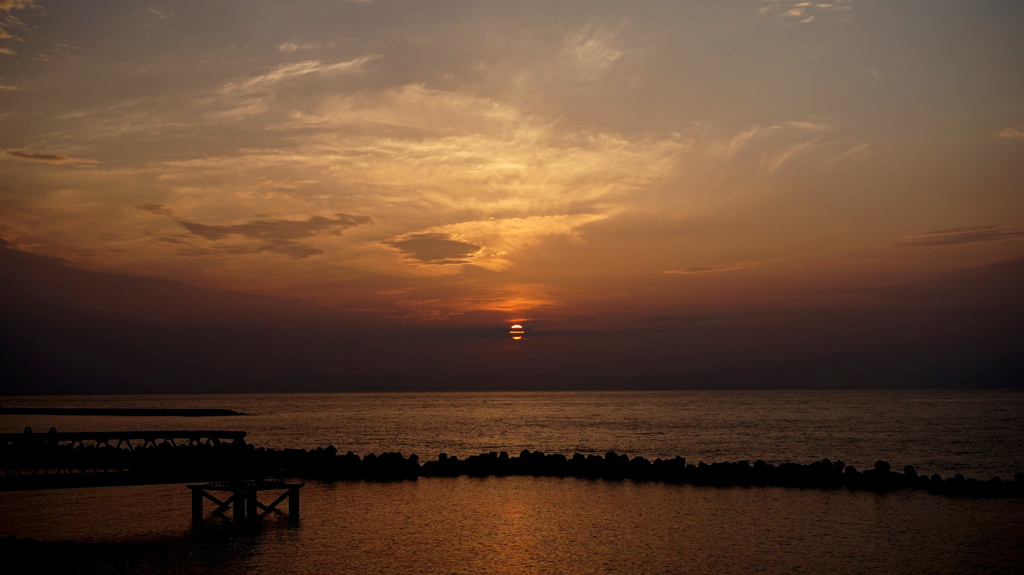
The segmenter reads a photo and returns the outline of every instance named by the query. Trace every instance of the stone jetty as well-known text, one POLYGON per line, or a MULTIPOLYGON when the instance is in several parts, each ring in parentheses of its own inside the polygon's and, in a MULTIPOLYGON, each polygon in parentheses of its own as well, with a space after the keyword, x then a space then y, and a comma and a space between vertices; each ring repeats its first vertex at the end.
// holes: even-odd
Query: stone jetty
POLYGON ((804 488, 865 490, 886 492, 909 489, 926 491, 937 494, 974 497, 1024 497, 1024 473, 1017 472, 1012 482, 995 477, 985 481, 967 478, 959 474, 946 479, 938 475, 921 475, 909 464, 900 472, 894 471, 886 461, 876 461, 873 468, 861 471, 840 461, 825 459, 808 464, 786 463, 775 465, 759 460, 752 463, 748 461, 691 464, 682 457, 650 460, 611 452, 601 455, 576 453, 571 456, 524 450, 516 457, 504 452, 490 452, 461 459, 441 453, 436 460, 421 462, 415 454, 406 457, 398 453, 372 454, 362 458, 350 452, 341 455, 332 447, 290 454, 289 469, 298 476, 325 479, 399 480, 420 477, 449 477, 530 476, 571 477, 591 479, 649 481, 719 487, 751 487, 770 486, 804 488))
MULTIPOLYGON (((203 432, 207 440, 138 442, 126 448, 110 440, 86 442, 28 441, 40 437, 61 437, 43 434, 20 434, 0 442, 0 489, 31 489, 75 486, 227 480, 262 477, 292 477, 323 480, 414 480, 419 477, 549 476, 609 480, 634 480, 721 487, 736 486, 749 487, 768 486, 876 491, 919 490, 942 495, 973 497, 1024 497, 1024 473, 1018 472, 1011 481, 996 477, 986 480, 920 474, 910 465, 897 472, 886 461, 877 461, 871 469, 859 470, 840 461, 825 459, 807 464, 790 463, 772 464, 761 460, 692 464, 682 457, 650 460, 616 453, 563 455, 524 450, 515 456, 503 451, 484 453, 462 459, 442 453, 434 460, 421 461, 418 456, 391 452, 359 456, 350 451, 343 454, 333 446, 311 449, 267 449, 244 442, 244 432, 203 432), (220 435, 233 438, 229 441, 210 441, 220 435)), ((173 432, 183 436, 192 432, 173 432)))

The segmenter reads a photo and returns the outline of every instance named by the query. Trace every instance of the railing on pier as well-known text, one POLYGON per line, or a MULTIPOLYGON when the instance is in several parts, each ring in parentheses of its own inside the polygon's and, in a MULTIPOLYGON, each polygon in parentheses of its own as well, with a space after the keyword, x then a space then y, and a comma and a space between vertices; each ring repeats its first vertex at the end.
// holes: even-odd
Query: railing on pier
POLYGON ((0 489, 35 489, 56 487, 171 482, 219 479, 233 469, 248 472, 239 462, 243 455, 246 431, 194 430, 82 432, 61 433, 53 429, 46 433, 34 433, 28 428, 21 434, 0 434, 0 489))
POLYGON ((179 445, 211 445, 218 446, 225 442, 244 443, 246 431, 222 431, 198 430, 99 432, 59 432, 52 428, 47 433, 33 433, 29 427, 25 432, 0 434, 0 448, 24 447, 28 448, 60 446, 73 448, 84 447, 111 447, 133 451, 138 448, 166 445, 172 447, 179 445))

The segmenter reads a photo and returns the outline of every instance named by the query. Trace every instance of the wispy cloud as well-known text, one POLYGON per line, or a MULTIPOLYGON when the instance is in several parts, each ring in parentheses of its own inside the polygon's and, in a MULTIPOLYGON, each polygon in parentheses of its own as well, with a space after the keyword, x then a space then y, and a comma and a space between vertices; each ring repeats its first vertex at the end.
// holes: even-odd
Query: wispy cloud
POLYGON ((773 14, 780 17, 797 21, 801 23, 810 23, 820 16, 831 13, 844 13, 853 9, 850 0, 835 0, 826 3, 818 2, 783 0, 763 0, 766 4, 759 9, 760 14, 773 14))
POLYGON ((872 151, 871 145, 865 142, 862 142, 851 145, 845 149, 841 149, 825 160, 823 166, 827 168, 831 168, 847 162, 854 162, 859 161, 871 155, 872 151))
POLYGON ((732 265, 708 266, 698 266, 677 270, 666 270, 660 273, 666 275, 682 275, 695 274, 712 273, 741 270, 748 266, 738 264, 734 264, 732 265))
POLYGON ((579 31, 568 36, 564 42, 561 56, 566 66, 576 78, 582 81, 593 81, 605 75, 624 55, 624 51, 617 46, 615 35, 604 28, 592 24, 579 31))
POLYGON ((154 7, 149 7, 148 12, 154 15, 161 20, 168 20, 173 18, 177 14, 165 10, 161 10, 154 7))
POLYGON ((34 0, 0 0, 0 10, 7 12, 11 12, 12 10, 29 8, 34 6, 35 4, 34 0))
POLYGON ((263 90, 283 82, 310 75, 324 75, 338 73, 358 73, 362 68, 364 64, 374 59, 376 56, 363 56, 352 60, 330 63, 313 60, 283 64, 258 75, 225 83, 218 91, 222 94, 235 94, 263 90))
POLYGON ((703 145, 706 155, 713 159, 722 161, 734 159, 741 154, 750 150, 760 156, 762 166, 769 165, 776 169, 798 150, 817 141, 831 127, 821 123, 806 121, 793 121, 780 123, 753 125, 731 135, 714 139, 703 145))
POLYGON ((895 243, 893 247, 923 247, 956 245, 972 243, 996 241, 1020 237, 1024 237, 1024 228, 1008 226, 985 225, 983 226, 965 227, 936 230, 907 236, 901 241, 895 243))
POLYGON ((713 140, 705 146, 706 153, 710 158, 718 160, 730 160, 747 147, 754 138, 770 131, 778 130, 781 126, 775 125, 770 126, 752 126, 730 136, 713 140))
POLYGON ((11 156, 19 159, 28 161, 61 164, 67 163, 90 164, 97 164, 97 161, 93 160, 50 154, 12 150, 7 150, 6 153, 11 156))
POLYGON ((775 173, 790 160, 808 149, 813 145, 817 143, 817 139, 813 139, 792 144, 769 155, 767 153, 760 163, 760 169, 762 173, 771 174, 775 173))
POLYGON ((828 124, 810 121, 791 121, 749 126, 735 133, 697 142, 697 147, 709 161, 728 164, 730 173, 752 169, 758 176, 771 175, 800 160, 811 158, 820 168, 833 168, 844 162, 857 160, 868 154, 869 146, 863 142, 852 142, 835 134, 837 130, 828 124))
POLYGON ((33 56, 34 60, 51 63, 67 60, 74 60, 78 58, 73 53, 81 48, 65 42, 57 42, 52 45, 47 53, 39 53, 33 56))
POLYGON ((323 44, 316 42, 299 43, 289 42, 279 44, 278 51, 289 53, 300 51, 320 49, 323 45, 323 44))
MULTIPOLYGON (((18 41, 22 39, 10 31, 25 29, 26 27, 25 23, 11 13, 16 10, 22 10, 36 7, 34 0, 0 0, 0 34, 0 41, 18 41)), ((11 55, 16 54, 16 51, 7 46, 0 46, 0 53, 11 55)))
POLYGON ((1005 138, 1017 140, 1024 140, 1024 126, 1011 126, 1004 129, 997 134, 999 136, 1005 138))
POLYGON ((702 274, 735 271, 741 270, 761 265, 783 261, 780 257, 775 259, 756 261, 750 261, 716 265, 696 266, 680 269, 666 270, 660 273, 664 275, 679 275, 702 274))

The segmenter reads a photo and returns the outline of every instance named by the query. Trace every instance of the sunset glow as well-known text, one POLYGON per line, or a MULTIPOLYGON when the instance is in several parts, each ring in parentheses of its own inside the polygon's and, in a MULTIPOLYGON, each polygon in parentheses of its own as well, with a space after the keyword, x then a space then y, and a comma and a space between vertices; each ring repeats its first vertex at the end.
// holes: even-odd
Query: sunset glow
MULTIPOLYGON (((313 388, 446 385, 449 376, 467 381, 509 368, 574 386, 607 377, 606 385, 717 386, 764 377, 781 384, 808 377, 807 385, 859 384, 884 372, 903 383, 1024 370, 1020 355, 1024 258, 1024 34, 1024 12, 1006 3, 956 1, 795 3, 782 0, 637 4, 605 1, 528 2, 368 0, 292 2, 59 2, 0 1, 0 231, 9 347, 20 350, 11 370, 40 385, 125 388, 155 365, 163 382, 261 381, 271 389, 300 372, 313 388), (529 317, 529 346, 511 345, 494 327, 529 317)), ((508 332, 522 339, 523 320, 508 332)))

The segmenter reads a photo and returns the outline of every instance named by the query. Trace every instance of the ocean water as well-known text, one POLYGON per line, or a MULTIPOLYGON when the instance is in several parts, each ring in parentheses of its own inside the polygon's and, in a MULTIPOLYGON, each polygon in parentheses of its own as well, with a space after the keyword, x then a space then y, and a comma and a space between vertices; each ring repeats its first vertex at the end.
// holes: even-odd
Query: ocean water
POLYGON ((865 470, 882 458, 898 469, 912 464, 920 474, 963 475, 985 480, 996 474, 1008 480, 1024 468, 1024 390, 945 390, 845 391, 500 392, 454 393, 33 396, 0 397, 0 406, 224 408, 247 413, 244 417, 183 418, 153 417, 0 416, 0 432, 19 432, 29 426, 35 430, 84 431, 186 429, 246 430, 248 442, 270 448, 311 448, 331 446, 360 455, 394 450, 432 460, 441 452, 461 457, 502 449, 514 455, 525 449, 562 454, 619 452, 650 459, 683 456, 693 463, 739 460, 808 463, 828 457, 865 470))
MULTIPOLYGON (((638 482, 526 477, 482 478, 459 477, 393 482, 309 482, 302 490, 302 518, 298 525, 273 517, 240 531, 211 514, 200 529, 191 526, 189 491, 182 485, 169 485, 0 493, 0 535, 91 542, 97 550, 81 563, 84 572, 165 573, 867 573, 1017 573, 1024 560, 1024 500, 957 499, 918 492, 875 493, 775 488, 713 488, 638 482)), ((2 397, 3 406, 205 407, 234 409, 251 415, 231 418, 0 416, 0 432, 57 429, 67 431, 186 429, 247 430, 250 443, 263 446, 312 448, 329 445, 361 454, 397 451, 431 459, 441 452, 462 456, 491 451, 541 450, 568 454, 614 451, 651 458, 685 456, 690 462, 752 460, 806 463, 829 456, 864 469, 883 458, 898 469, 910 463, 922 473, 1009 478, 1024 465, 1024 393, 1010 390, 936 390, 930 391, 582 392, 2 397)))
POLYGON ((767 488, 712 488, 619 481, 518 477, 476 479, 463 477, 384 483, 359 482, 309 483, 302 490, 302 519, 296 524, 270 517, 254 528, 238 530, 212 519, 200 530, 189 527, 189 495, 182 485, 84 489, 0 494, 0 507, 5 523, 20 525, 21 535, 52 541, 67 539, 98 542, 101 552, 80 563, 95 572, 222 574, 238 573, 487 574, 804 573, 929 573, 940 574, 995 573, 1017 574, 1024 558, 1024 502, 1017 500, 956 499, 912 491, 880 495, 860 492, 767 488))

